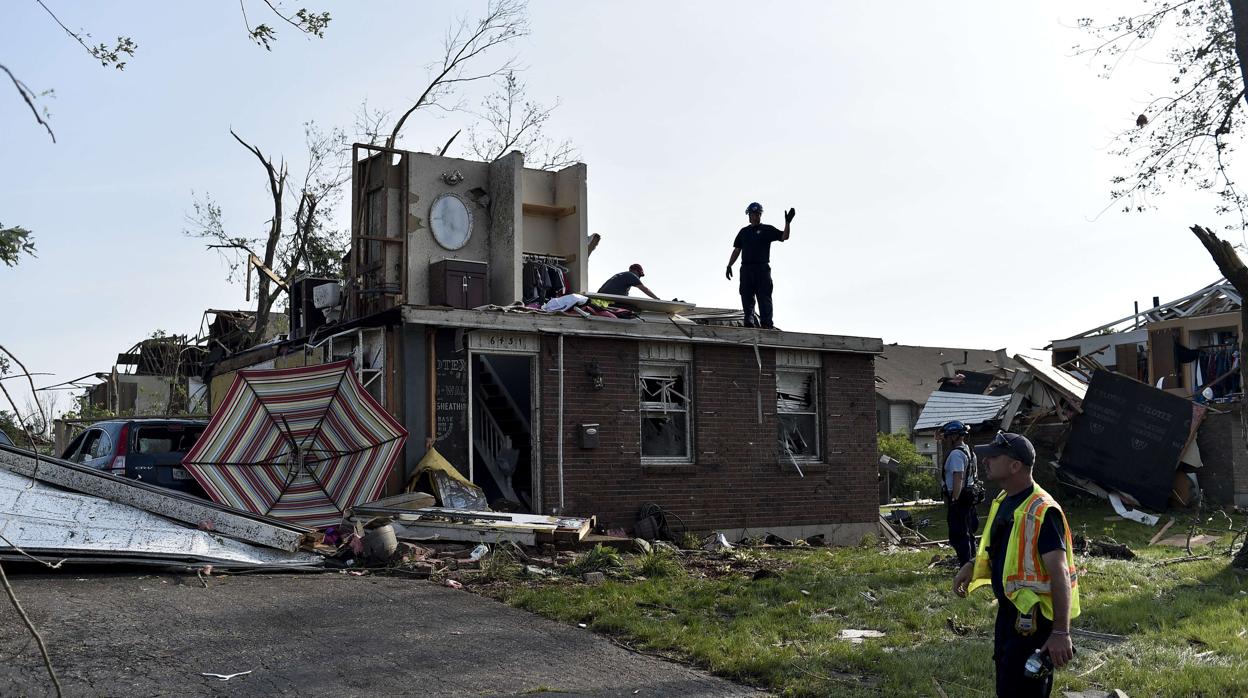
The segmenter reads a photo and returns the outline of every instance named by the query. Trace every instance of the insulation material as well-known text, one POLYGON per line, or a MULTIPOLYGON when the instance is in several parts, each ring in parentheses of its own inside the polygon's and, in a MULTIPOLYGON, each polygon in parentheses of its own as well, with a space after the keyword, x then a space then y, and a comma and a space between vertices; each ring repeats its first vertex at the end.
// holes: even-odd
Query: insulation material
POLYGON ((1093 377, 1082 405, 1083 413, 1073 419, 1072 430, 1061 458, 1062 467, 1098 483, 1107 489, 1116 489, 1133 496, 1145 507, 1164 511, 1171 495, 1175 473, 1181 455, 1204 414, 1204 410, 1194 410, 1191 402, 1123 376, 1107 371, 1096 371, 1093 377))
POLYGON ((437 450, 431 448, 417 465, 412 477, 412 482, 419 485, 421 478, 427 476, 438 499, 444 507, 456 509, 473 510, 489 510, 487 499, 483 491, 457 471, 437 450))

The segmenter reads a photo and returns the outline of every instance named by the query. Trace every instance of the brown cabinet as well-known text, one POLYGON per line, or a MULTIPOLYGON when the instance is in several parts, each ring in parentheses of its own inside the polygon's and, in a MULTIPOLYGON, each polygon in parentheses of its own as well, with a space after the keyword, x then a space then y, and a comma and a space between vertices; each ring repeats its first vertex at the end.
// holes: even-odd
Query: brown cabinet
POLYGON ((488 264, 483 262, 448 259, 430 264, 430 304, 469 309, 488 304, 488 264))

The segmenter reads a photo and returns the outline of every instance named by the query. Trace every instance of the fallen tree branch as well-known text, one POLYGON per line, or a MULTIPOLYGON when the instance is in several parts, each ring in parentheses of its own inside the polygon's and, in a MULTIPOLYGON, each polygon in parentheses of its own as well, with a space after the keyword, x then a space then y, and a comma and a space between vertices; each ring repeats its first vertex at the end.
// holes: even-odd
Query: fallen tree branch
POLYGON ((1154 563, 1153 567, 1159 567, 1173 564, 1211 559, 1211 556, 1207 555, 1190 555, 1181 557, 1164 560, 1154 563))
POLYGON ((11 603, 38 644, 46 670, 54 685, 57 697, 60 698, 64 695, 58 678, 52 666, 46 645, 42 637, 25 612, 17 598, 13 589, 3 569, 4 565, 0 564, 0 582, 2 582, 7 595, 11 603))

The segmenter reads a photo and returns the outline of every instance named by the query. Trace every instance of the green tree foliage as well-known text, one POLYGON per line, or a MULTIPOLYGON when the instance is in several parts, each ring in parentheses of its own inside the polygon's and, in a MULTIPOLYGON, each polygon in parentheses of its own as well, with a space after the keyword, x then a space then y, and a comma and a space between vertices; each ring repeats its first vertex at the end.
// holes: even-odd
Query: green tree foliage
MULTIPOLYGON (((1127 173, 1115 178, 1112 196, 1127 210, 1145 210, 1148 196, 1175 184, 1217 194, 1217 213, 1236 215, 1239 222, 1226 228, 1248 230, 1248 195, 1232 175, 1233 156, 1245 124, 1245 106, 1248 102, 1248 0, 1139 0, 1140 11, 1108 21, 1081 19, 1078 24, 1097 42, 1079 52, 1103 59, 1103 77, 1113 78, 1129 53, 1138 65, 1163 65, 1169 72, 1168 85, 1134 118, 1134 128, 1128 127, 1118 138, 1117 154, 1133 163, 1127 173)), ((1248 294, 1248 270, 1231 244, 1200 225, 1191 228, 1217 266, 1241 295, 1248 294)), ((1234 561, 1237 567, 1248 569, 1248 545, 1242 546, 1234 561)), ((1241 355, 1248 353, 1248 332, 1240 337, 1241 355)), ((1242 324, 1248 328, 1248 304, 1241 305, 1242 324)), ((1248 380, 1248 362, 1240 362, 1241 379, 1248 380)), ((1248 392, 1243 401, 1248 410, 1248 392)))
POLYGON ((1138 0, 1137 11, 1108 19, 1080 18, 1077 26, 1090 36, 1092 44, 1075 46, 1077 52, 1097 62, 1103 78, 1112 79, 1128 68, 1155 70, 1162 65, 1169 74, 1165 83, 1156 83, 1138 114, 1132 112, 1110 151, 1129 162, 1126 171, 1112 179, 1111 197, 1126 211, 1143 211, 1151 207, 1150 199, 1174 185, 1214 193, 1218 200, 1217 213, 1238 215, 1238 227, 1248 227, 1248 199, 1231 172, 1244 121, 1245 87, 1235 20, 1248 6, 1246 0, 1138 0))
MULTIPOLYGON (((124 70, 128 59, 135 55, 138 45, 130 36, 119 35, 111 47, 108 43, 93 44, 91 34, 83 30, 71 30, 44 0, 35 0, 54 22, 89 55, 104 66, 124 70)), ((286 9, 280 0, 261 0, 267 10, 287 24, 305 35, 322 38, 332 18, 328 12, 315 12, 302 7, 293 12, 286 9)), ((37 93, 24 83, 4 65, 0 63, 0 71, 7 75, 38 123, 43 126, 55 143, 55 136, 48 121, 49 112, 38 104, 39 98, 53 94, 50 89, 37 93)), ((260 23, 253 26, 247 15, 247 0, 240 0, 239 5, 249 38, 258 45, 271 51, 273 42, 277 40, 277 30, 268 24, 260 23)))
POLYGON ((19 226, 6 228, 0 223, 0 261, 9 267, 16 266, 23 254, 35 256, 35 247, 32 236, 31 231, 19 226))
POLYGON ((886 455, 897 461, 898 477, 894 490, 904 496, 908 496, 915 491, 920 492, 921 496, 934 498, 940 495, 938 479, 929 471, 921 470, 924 466, 930 468, 932 461, 927 457, 919 454, 910 435, 906 433, 878 433, 877 438, 877 446, 881 455, 886 455))

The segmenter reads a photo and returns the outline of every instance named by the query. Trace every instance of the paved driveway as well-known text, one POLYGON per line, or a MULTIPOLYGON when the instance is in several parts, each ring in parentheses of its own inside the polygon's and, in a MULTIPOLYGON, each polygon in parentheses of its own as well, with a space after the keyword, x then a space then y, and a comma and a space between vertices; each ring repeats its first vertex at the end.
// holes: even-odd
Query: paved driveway
MULTIPOLYGON (((373 696, 742 696, 763 694, 688 668, 626 651, 586 630, 549 621, 471 594, 422 581, 334 574, 298 575, 245 575, 210 578, 206 590, 195 576, 155 574, 99 575, 72 571, 54 575, 9 575, 21 602, 46 640, 67 696, 250 696, 254 695, 373 696), (228 674, 249 670, 253 673, 224 681, 202 676, 201 672, 228 674)), ((44 696, 53 694, 35 647, 7 599, 0 599, 0 696, 44 696)))

